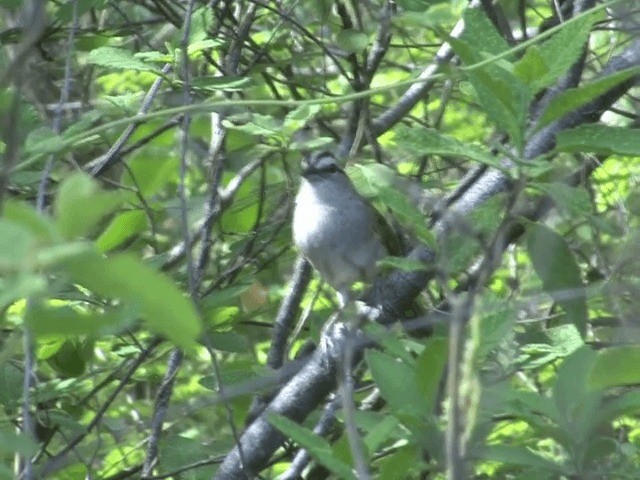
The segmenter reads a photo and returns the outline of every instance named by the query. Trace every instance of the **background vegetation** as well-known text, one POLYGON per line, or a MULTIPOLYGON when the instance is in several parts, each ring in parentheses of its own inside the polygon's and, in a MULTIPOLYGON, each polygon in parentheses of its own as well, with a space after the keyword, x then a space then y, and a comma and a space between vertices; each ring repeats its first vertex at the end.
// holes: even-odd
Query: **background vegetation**
POLYGON ((440 478, 637 479, 640 466, 639 225, 640 208, 638 104, 640 2, 580 0, 213 1, 0 0, 0 209, 0 477, 80 479, 169 478, 440 478), (366 298, 382 312, 355 340, 353 377, 348 376, 341 353, 352 339, 342 328, 321 329, 336 308, 334 293, 320 281, 291 245, 290 218, 303 153, 320 148, 337 150, 360 191, 413 235, 410 257, 391 259, 366 298), (414 301, 421 307, 408 316, 406 306, 414 301))

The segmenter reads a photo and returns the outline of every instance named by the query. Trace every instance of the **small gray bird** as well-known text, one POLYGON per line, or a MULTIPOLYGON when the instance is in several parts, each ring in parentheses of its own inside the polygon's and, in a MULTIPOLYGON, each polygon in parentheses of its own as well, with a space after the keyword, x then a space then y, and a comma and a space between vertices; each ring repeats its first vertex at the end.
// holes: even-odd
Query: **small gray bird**
POLYGON ((296 198, 293 219, 293 235, 295 244, 327 283, 337 291, 338 299, 341 309, 349 302, 350 289, 353 283, 360 280, 370 282, 375 278, 377 261, 388 255, 376 228, 377 220, 375 210, 357 191, 332 154, 324 151, 312 155, 303 162, 302 182, 296 198))

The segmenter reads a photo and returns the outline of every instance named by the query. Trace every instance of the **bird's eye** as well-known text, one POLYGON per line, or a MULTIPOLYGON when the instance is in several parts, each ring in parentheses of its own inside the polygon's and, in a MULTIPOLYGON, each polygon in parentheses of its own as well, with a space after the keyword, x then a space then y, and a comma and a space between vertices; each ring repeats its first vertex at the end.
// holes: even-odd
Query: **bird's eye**
POLYGON ((327 171, 331 173, 335 173, 339 171, 339 167, 335 164, 332 164, 328 166, 327 171))

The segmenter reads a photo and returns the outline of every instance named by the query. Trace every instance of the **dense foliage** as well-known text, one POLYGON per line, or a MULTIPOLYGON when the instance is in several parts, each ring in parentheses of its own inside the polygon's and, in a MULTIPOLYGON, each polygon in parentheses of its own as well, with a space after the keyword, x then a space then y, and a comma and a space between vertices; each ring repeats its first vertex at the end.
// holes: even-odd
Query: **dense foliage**
POLYGON ((0 327, 0 478, 120 479, 129 478, 486 478, 637 478, 640 465, 640 207, 640 138, 637 82, 640 77, 640 0, 534 0, 206 1, 0 0, 0 327), (358 189, 406 232, 412 246, 407 257, 386 258, 376 284, 358 286, 378 315, 353 334, 356 312, 348 306, 331 328, 322 328, 336 311, 335 293, 320 280, 292 246, 290 220, 303 155, 322 147, 338 153, 358 189))

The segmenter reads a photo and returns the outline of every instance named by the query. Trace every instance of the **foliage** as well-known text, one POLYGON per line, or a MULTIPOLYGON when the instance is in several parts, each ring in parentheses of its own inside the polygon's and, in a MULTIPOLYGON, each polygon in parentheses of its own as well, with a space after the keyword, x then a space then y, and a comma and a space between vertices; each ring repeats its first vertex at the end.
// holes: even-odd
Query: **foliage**
POLYGON ((284 2, 108 2, 101 0, 28 2, 0 1, 0 326, 0 478, 278 478, 358 478, 359 457, 372 478, 634 478, 640 463, 639 232, 640 216, 638 116, 639 13, 621 7, 625 2, 553 0, 481 2, 404 0, 284 2), (336 308, 335 294, 296 259, 289 223, 303 155, 321 147, 339 152, 357 188, 404 231, 414 253, 381 261, 382 274, 373 291, 381 306, 379 321, 360 326, 367 346, 355 345, 354 394, 341 399, 343 359, 332 356, 330 330, 323 327, 336 308))

